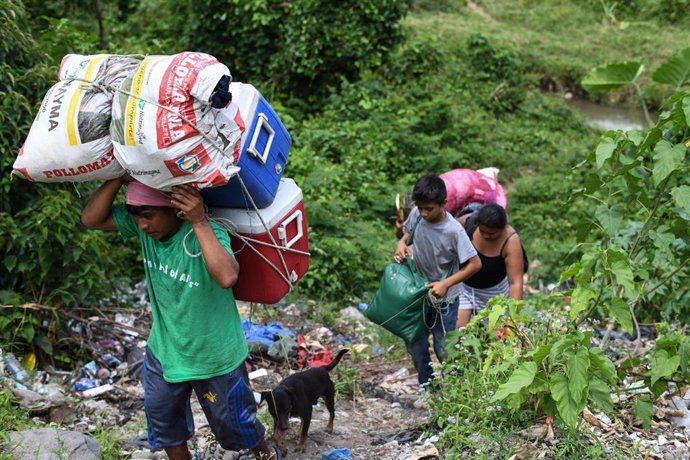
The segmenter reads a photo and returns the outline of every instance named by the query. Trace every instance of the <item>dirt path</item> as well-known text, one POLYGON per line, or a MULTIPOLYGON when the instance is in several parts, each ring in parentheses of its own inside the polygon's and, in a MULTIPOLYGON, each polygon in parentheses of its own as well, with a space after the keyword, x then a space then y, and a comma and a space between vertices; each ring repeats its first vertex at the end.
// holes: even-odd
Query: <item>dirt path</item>
MULTIPOLYGON (((401 380, 383 383, 383 377, 400 368, 400 362, 387 362, 380 357, 374 362, 363 363, 360 370, 363 379, 359 384, 360 392, 351 400, 340 399, 336 401, 336 411, 333 434, 324 432, 328 419, 328 412, 323 402, 315 406, 305 453, 295 452, 299 431, 300 421, 296 418, 291 419, 285 442, 288 452, 287 458, 296 460, 321 459, 323 454, 334 449, 348 449, 353 459, 391 459, 408 458, 413 452, 425 449, 419 439, 430 414, 423 399, 416 393, 416 382, 414 376, 401 380)), ((205 459, 244 459, 245 455, 227 453, 213 446, 212 437, 199 407, 195 404, 196 443, 199 447, 198 452, 205 459)), ((266 408, 261 407, 258 416, 266 426, 270 437, 272 423, 266 408)), ((265 381, 254 385, 256 389, 266 385, 265 381)), ((266 380, 277 377, 269 375, 266 380)), ((350 366, 357 365, 345 362, 350 366)))

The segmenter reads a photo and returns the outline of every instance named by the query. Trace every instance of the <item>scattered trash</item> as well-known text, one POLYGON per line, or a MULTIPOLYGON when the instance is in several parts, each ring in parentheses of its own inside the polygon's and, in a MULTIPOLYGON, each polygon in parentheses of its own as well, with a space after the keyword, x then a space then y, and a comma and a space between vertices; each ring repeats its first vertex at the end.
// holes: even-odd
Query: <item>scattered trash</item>
POLYGON ((74 387, 75 391, 80 392, 94 388, 98 386, 99 386, 99 382, 97 380, 91 379, 81 379, 74 382, 74 387))
POLYGON ((258 369, 258 370, 248 373, 248 379, 253 380, 257 378, 267 376, 268 374, 267 370, 265 369, 258 369))
POLYGON ((297 342, 293 333, 278 333, 275 340, 268 349, 267 354, 270 358, 280 361, 285 361, 290 358, 294 358, 298 356, 297 342))
POLYGON ((410 456, 406 456, 404 460, 424 460, 439 459, 439 453, 438 449, 434 446, 430 446, 414 452, 410 456))
POLYGON ((83 398, 88 398, 100 395, 110 391, 114 388, 112 384, 100 385, 102 386, 93 387, 84 391, 80 391, 77 395, 83 398))
POLYGON ((349 449, 345 448, 336 448, 322 454, 322 460, 352 460, 352 455, 349 449))
POLYGON ((13 379, 20 383, 24 384, 30 381, 30 376, 26 370, 25 370, 12 353, 5 354, 5 362, 8 373, 9 372, 13 379))
POLYGON ((109 353, 106 353, 102 358, 105 362, 107 364, 110 366, 115 367, 120 366, 121 362, 118 358, 109 353))
POLYGON ((406 367, 402 367, 393 373, 386 375, 383 380, 386 382, 399 380, 405 377, 409 376, 409 371, 406 367))
POLYGON ((31 353, 26 354, 22 360, 21 363, 22 367, 29 372, 35 371, 34 370, 36 366, 36 356, 33 352, 29 352, 31 353))

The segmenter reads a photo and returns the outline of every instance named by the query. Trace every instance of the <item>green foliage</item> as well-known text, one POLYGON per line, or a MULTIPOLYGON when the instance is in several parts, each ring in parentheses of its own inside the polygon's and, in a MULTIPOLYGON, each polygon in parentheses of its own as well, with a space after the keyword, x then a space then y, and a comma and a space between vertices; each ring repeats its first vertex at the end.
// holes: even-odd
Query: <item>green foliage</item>
POLYGON ((684 321, 689 312, 681 308, 688 291, 683 288, 690 255, 687 243, 687 223, 690 218, 686 206, 688 196, 688 120, 684 107, 690 100, 690 92, 681 92, 672 98, 655 126, 644 132, 608 132, 603 135, 599 145, 589 158, 590 164, 595 166, 586 179, 582 195, 589 200, 594 211, 592 218, 582 223, 579 233, 587 247, 581 259, 566 272, 565 276, 573 276, 576 284, 573 296, 580 300, 576 308, 577 312, 599 309, 619 320, 627 330, 631 328, 629 316, 625 307, 629 305, 631 313, 640 305, 651 307, 643 309, 647 317, 672 316, 684 321))
POLYGON ((53 303, 59 301, 68 304, 82 303, 91 296, 107 297, 113 290, 117 275, 122 273, 117 255, 100 233, 86 232, 80 227, 80 207, 66 191, 59 191, 41 196, 33 207, 18 212, 14 219, 6 214, 0 214, 0 222, 9 231, 0 236, 0 246, 3 250, 3 266, 0 270, 10 289, 21 289, 38 302, 53 303))
POLYGON ((6 434, 9 431, 20 431, 31 426, 31 419, 26 410, 18 406, 12 393, 10 390, 4 387, 0 387, 0 433, 6 434))
POLYGON ((616 90, 635 83, 645 69, 641 62, 626 62, 607 64, 603 66, 592 69, 588 75, 583 79, 581 83, 584 89, 590 92, 606 92, 616 90))
POLYGON ((279 3, 267 0, 241 1, 237 0, 189 2, 185 0, 170 2, 156 2, 155 14, 161 13, 171 20, 157 27, 165 27, 166 32, 180 34, 178 45, 186 49, 201 49, 214 55, 230 67, 235 80, 252 82, 269 94, 268 89, 292 96, 291 104, 307 111, 318 109, 330 90, 338 85, 341 79, 355 81, 362 70, 379 67, 402 37, 399 23, 406 13, 406 2, 398 0, 355 1, 344 4, 322 0, 301 0, 279 3))
POLYGON ((636 399, 635 404, 634 411, 635 417, 642 420, 644 429, 649 429, 651 425, 651 421, 654 414, 654 409, 653 404, 651 400, 647 394, 641 397, 636 399))
POLYGON ((574 3, 580 3, 583 7, 596 9, 602 13, 604 18, 608 22, 626 24, 625 20, 632 22, 638 20, 654 19, 663 24, 678 22, 688 17, 688 12, 690 9, 690 2, 685 0, 579 0, 574 3))
POLYGON ((337 399, 352 399, 361 396, 362 392, 360 387, 362 379, 358 368, 354 367, 337 367, 337 377, 335 380, 334 385, 337 399))
MULTIPOLYGON (((129 275, 135 265, 133 251, 114 247, 99 233, 85 233, 80 224, 79 214, 82 207, 69 186, 37 184, 14 178, 10 174, 15 155, 29 130, 37 107, 55 75, 55 69, 49 67, 50 58, 43 50, 58 50, 60 46, 81 40, 82 36, 68 28, 45 31, 41 47, 27 34, 29 17, 20 2, 4 2, 0 15, 2 25, 0 35, 0 66, 3 77, 0 81, 0 121, 3 127, 0 131, 0 148, 7 154, 0 157, 0 266, 1 290, 6 291, 1 300, 3 304, 17 305, 24 302, 81 304, 111 297, 124 276, 129 275)), ((14 347, 31 349, 51 356, 57 337, 40 326, 46 318, 50 324, 58 320, 43 313, 14 307, 6 312, 0 325, 0 339, 14 347)), ((63 22, 50 22, 57 27, 63 22)))
MULTIPOLYGON (((454 369, 464 369, 463 378, 480 386, 475 391, 491 395, 487 402, 500 406, 503 413, 492 414, 487 417, 500 416, 515 423, 548 415, 556 417, 572 430, 576 428, 584 408, 588 406, 610 413, 613 407, 610 392, 619 379, 614 364, 596 347, 592 347, 592 334, 575 329, 572 322, 565 323, 557 319, 564 313, 557 307, 560 299, 556 296, 520 301, 509 300, 502 297, 491 300, 489 308, 479 312, 464 331, 449 333, 449 340, 460 338, 459 344, 448 348, 449 356, 443 367, 444 374, 452 374, 454 369)), ((469 411, 479 409, 472 402, 462 399, 452 403, 469 406, 469 411)), ((439 414, 439 419, 449 416, 446 409, 439 414)), ((444 387, 444 392, 456 390, 444 387)), ((447 398, 447 394, 438 398, 447 398)))
POLYGON ((658 67, 652 76, 653 80, 659 83, 672 85, 678 88, 680 88, 687 83, 690 78, 690 47, 679 51, 679 52, 670 59, 658 67))
POLYGON ((651 350, 642 358, 629 357, 621 366, 625 371, 634 371, 642 380, 645 386, 651 390, 654 395, 658 397, 669 388, 669 383, 673 382, 676 387, 686 384, 690 379, 690 338, 683 335, 681 331, 673 331, 665 324, 660 324, 659 329, 660 334, 651 350))
POLYGON ((474 75, 478 80, 506 81, 511 83, 518 82, 523 78, 523 70, 520 61, 515 53, 509 49, 492 44, 484 35, 474 35, 467 41, 467 49, 469 61, 471 66, 475 72, 474 75))

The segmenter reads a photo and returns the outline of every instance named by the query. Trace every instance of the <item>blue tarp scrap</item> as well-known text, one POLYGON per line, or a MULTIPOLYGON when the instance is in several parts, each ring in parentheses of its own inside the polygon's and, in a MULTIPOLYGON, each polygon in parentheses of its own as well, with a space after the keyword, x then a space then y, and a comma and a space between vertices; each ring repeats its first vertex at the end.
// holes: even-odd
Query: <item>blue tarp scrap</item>
POLYGON ((350 450, 346 448, 337 448, 330 451, 326 452, 322 454, 322 460, 351 460, 352 458, 350 450))
POLYGON ((296 335, 293 331, 283 328, 278 322, 273 322, 267 325, 262 325, 253 323, 249 320, 243 320, 242 325, 245 337, 248 342, 259 342, 263 343, 269 347, 275 342, 276 335, 281 334, 287 334, 295 337, 296 335))

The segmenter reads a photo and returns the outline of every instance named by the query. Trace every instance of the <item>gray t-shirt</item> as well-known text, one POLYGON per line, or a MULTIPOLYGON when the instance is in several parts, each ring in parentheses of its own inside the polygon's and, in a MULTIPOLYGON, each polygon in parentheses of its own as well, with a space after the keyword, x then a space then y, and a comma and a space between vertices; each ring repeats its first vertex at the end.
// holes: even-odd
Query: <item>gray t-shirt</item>
MULTIPOLYGON (((439 281, 450 267, 449 277, 458 271, 460 266, 472 257, 477 255, 476 250, 469 239, 463 227, 450 213, 446 212, 444 220, 434 225, 421 218, 414 232, 413 241, 411 246, 415 269, 429 281, 439 281)), ((404 225, 406 231, 411 232, 420 215, 417 208, 413 208, 404 225)), ((461 290, 460 282, 449 288, 444 300, 449 303, 457 298, 461 290)))

